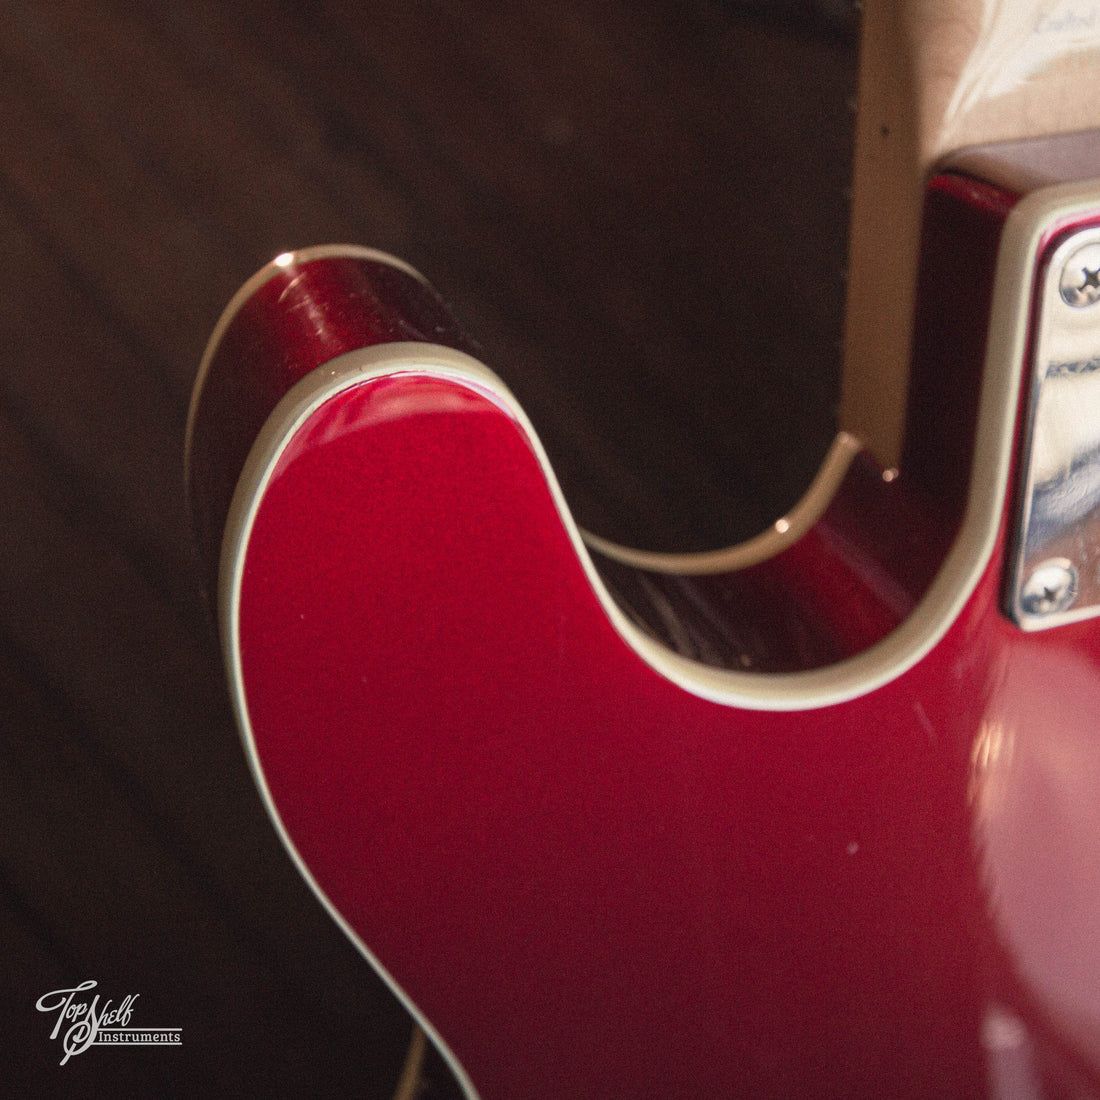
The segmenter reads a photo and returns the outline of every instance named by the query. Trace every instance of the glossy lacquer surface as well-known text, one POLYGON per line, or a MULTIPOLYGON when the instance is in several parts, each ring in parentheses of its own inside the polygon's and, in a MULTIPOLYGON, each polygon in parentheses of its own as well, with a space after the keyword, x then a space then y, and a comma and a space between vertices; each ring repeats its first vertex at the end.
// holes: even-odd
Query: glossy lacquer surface
MULTIPOLYGON (((423 337, 404 320, 427 302, 421 282, 382 272, 394 293, 365 337, 344 306, 320 305, 322 324, 263 343, 266 319, 299 286, 327 300, 329 272, 304 263, 267 279, 232 311, 209 368, 214 395, 261 373, 274 347, 280 366, 257 403, 275 412, 238 487, 222 569, 227 655, 247 746, 271 814, 311 882, 484 1097, 1086 1095, 1100 1052, 1100 642, 1094 622, 1024 634, 1002 614, 1005 551, 1014 519, 1011 486, 1004 495, 995 549, 970 596, 928 654, 887 682, 832 706, 766 711, 706 698, 660 673, 636 645, 586 557, 528 426, 492 375, 414 343, 348 367, 350 349, 423 337), (287 389, 322 361, 333 382, 286 419, 287 389), (993 1025, 1008 1011, 1030 1031, 993 1025), (1052 1087, 1051 1050, 1062 1062, 1052 1087)), ((970 331, 973 311, 988 308, 989 280, 969 311, 944 322, 961 340, 918 343, 911 430, 902 474, 951 514, 960 506, 979 390, 974 380, 952 386, 948 424, 933 372, 978 365, 985 338, 970 331)), ((941 187, 992 221, 974 237, 991 249, 1008 205, 962 183, 941 187)), ((193 483, 217 485, 200 448, 193 447, 193 483)), ((826 530, 874 532, 876 524, 825 518, 826 530)), ((830 508, 858 509, 860 496, 848 487, 830 508)))
MULTIPOLYGON (((932 656, 883 689, 844 705, 799 714, 751 713, 697 699, 656 674, 617 635, 577 558, 530 442, 512 417, 477 387, 414 373, 360 383, 326 402, 294 437, 266 490, 251 534, 239 598, 244 693, 259 765, 285 830, 326 896, 436 1028, 484 1096, 977 1095, 986 1087, 981 1019, 999 989, 996 940, 1058 983, 1063 924, 1033 920, 1039 876, 1061 881, 1080 852, 1046 850, 1058 829, 1054 815, 1045 840, 1029 835, 1027 802, 1058 799, 1059 767, 1035 793, 1035 767, 1090 751, 1099 704, 1093 631, 1024 638, 999 615, 999 570, 992 566, 958 621, 932 656)), ((1072 783, 1087 786, 1075 759, 1072 783)))
POLYGON ((231 498, 247 455, 265 421, 288 390, 310 372, 353 348, 399 341, 424 341, 474 351, 470 341, 460 332, 436 293, 416 272, 392 257, 367 249, 337 245, 282 254, 245 285, 227 309, 208 347, 195 391, 188 428, 188 474, 191 514, 200 555, 208 569, 209 594, 215 593, 219 550, 231 498))

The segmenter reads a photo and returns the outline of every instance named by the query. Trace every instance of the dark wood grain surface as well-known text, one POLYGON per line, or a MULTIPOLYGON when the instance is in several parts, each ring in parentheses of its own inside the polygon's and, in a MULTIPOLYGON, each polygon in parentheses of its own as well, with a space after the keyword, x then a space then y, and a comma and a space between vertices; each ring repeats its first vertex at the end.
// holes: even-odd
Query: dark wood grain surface
POLYGON ((99 2, 0 2, 0 627, 0 1091, 6 1095, 389 1096, 404 1054, 409 1022, 301 884, 264 817, 239 747, 192 558, 181 484, 182 437, 191 382, 206 339, 227 299, 254 270, 283 249, 344 240, 402 255, 432 280, 533 417, 581 524, 610 537, 659 549, 712 547, 752 534, 782 512, 807 484, 831 437, 836 396, 854 49, 848 21, 811 5, 548 0, 539 6, 475 0, 99 2), (137 994, 133 1024, 183 1028, 180 1049, 89 1050, 65 1064, 37 998, 90 978, 105 999, 137 994))

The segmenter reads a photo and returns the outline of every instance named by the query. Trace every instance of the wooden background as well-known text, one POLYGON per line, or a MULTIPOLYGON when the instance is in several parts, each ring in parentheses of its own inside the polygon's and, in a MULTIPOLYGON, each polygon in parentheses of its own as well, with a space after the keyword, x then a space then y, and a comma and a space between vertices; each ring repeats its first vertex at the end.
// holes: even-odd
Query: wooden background
POLYGON ((581 524, 607 536, 656 548, 710 548, 754 533, 782 512, 808 482, 830 439, 835 408, 855 47, 850 21, 806 0, 739 6, 708 0, 548 0, 533 6, 496 0, 136 1, 0 1, 0 509, 0 1092, 11 1095, 389 1096, 403 1056, 409 1025, 297 879, 264 817, 240 752, 191 555, 181 484, 182 437, 191 382, 209 331, 237 285, 280 250, 342 240, 383 248, 409 260, 433 281, 533 417, 581 524), (65 1065, 37 998, 89 978, 113 1000, 137 993, 132 1024, 183 1028, 179 1050, 90 1050, 65 1065))

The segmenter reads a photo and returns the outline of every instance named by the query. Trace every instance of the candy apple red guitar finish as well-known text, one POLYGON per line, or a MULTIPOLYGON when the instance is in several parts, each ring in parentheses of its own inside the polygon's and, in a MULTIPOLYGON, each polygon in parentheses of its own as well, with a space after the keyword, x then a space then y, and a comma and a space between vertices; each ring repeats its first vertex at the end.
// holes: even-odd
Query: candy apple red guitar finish
POLYGON ((218 324, 201 371, 189 431, 189 480, 196 532, 219 608, 227 673, 247 751, 270 816, 313 890, 413 1013, 471 1097, 1042 1096, 1052 1088, 1083 1090, 1100 1062, 1100 671, 1092 457, 1100 442, 1091 374, 1100 357, 1100 316, 1088 313, 1100 260, 1100 185, 1053 180, 1035 165, 1087 163, 1093 137, 988 149, 935 175, 927 187, 904 425, 896 461, 883 461, 843 432, 803 503, 756 540, 717 554, 663 555, 631 551, 582 534, 573 522, 532 427, 500 381, 479 362, 427 283, 399 260, 351 246, 284 254, 243 287, 218 324), (1058 409, 1086 410, 1065 430, 1058 409))

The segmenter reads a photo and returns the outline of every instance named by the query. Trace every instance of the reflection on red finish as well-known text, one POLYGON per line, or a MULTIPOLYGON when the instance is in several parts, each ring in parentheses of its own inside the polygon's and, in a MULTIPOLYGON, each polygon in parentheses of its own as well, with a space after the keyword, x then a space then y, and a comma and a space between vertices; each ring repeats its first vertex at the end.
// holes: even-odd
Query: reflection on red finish
MULTIPOLYGON (((663 679, 618 636, 577 557, 527 434, 506 408, 475 386, 420 370, 353 384, 329 399, 292 438, 261 500, 245 553, 239 611, 243 697, 259 763, 279 819, 323 892, 442 1036, 484 1097, 756 1096, 969 1097, 985 1094, 987 1067, 980 1026, 993 997, 1097 1063, 1100 1057, 1100 797, 1100 635, 1094 622, 1023 635, 998 610, 1006 529, 975 591, 938 646, 906 674, 856 700, 810 712, 758 713, 708 702, 663 679)), ((762 570, 803 618, 784 638, 724 636, 730 652, 851 653, 890 630, 924 591, 956 531, 963 476, 935 484, 935 443, 910 436, 901 494, 860 464, 811 536, 762 570)), ((253 409, 238 411, 246 441, 208 443, 202 462, 228 461, 232 484, 257 425, 309 363, 363 341, 352 320, 320 326, 311 304, 297 311, 306 328, 261 341, 282 286, 254 316, 246 303, 236 346, 217 355, 208 410, 220 429, 234 424, 232 393, 278 352, 253 409)), ((912 424, 941 431, 944 413, 919 389, 912 424)), ((972 431, 977 389, 959 387, 954 427, 972 431)), ((714 608, 734 603, 710 578, 697 581, 714 608)), ((402 284, 384 313, 421 294, 415 280, 402 284)), ((762 631, 759 607, 736 628, 762 631)), ((365 342, 397 336, 375 325, 365 342)))
POLYGON ((195 417, 191 445, 191 515, 200 554, 207 567, 208 592, 216 591, 216 564, 230 501, 250 447, 270 413, 290 388, 314 369, 350 350, 399 341, 420 341, 476 352, 476 346, 461 333, 433 288, 393 263, 352 254, 282 264, 240 307, 223 334, 208 369, 195 417))
POLYGON ((696 699, 658 676, 613 632, 567 537, 523 429, 495 404, 457 383, 406 375, 362 384, 330 400, 292 442, 264 496, 248 548, 241 598, 240 636, 248 708, 264 773, 288 833, 328 896, 445 1038, 485 1097, 769 1095, 968 1096, 979 1094, 984 1072, 978 1036, 983 994, 976 933, 981 904, 966 803, 970 746, 992 689, 961 666, 981 667, 982 619, 996 614, 993 573, 935 659, 867 699, 808 714, 750 714, 696 699), (335 433, 334 423, 372 425, 335 433))
POLYGON ((980 1024, 993 984, 989 959, 1006 948, 1039 1016, 1073 1039, 1095 1026, 1098 821, 1100 640, 1090 624, 1024 636, 998 614, 996 563, 936 651, 906 675, 866 697, 819 711, 789 714, 747 713, 694 698, 647 667, 612 629, 577 560, 524 432, 498 405, 461 383, 405 374, 362 384, 330 400, 293 441, 267 491, 249 544, 241 596, 242 659, 248 709, 263 772, 286 829, 325 893, 446 1040, 485 1097, 662 1095, 977 1096, 985 1089, 980 1024))

